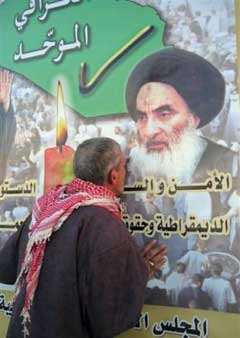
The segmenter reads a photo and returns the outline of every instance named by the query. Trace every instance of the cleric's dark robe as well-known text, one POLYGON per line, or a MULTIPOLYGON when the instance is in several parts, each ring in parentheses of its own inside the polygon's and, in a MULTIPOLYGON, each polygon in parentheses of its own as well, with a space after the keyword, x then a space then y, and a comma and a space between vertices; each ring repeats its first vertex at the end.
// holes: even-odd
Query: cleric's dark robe
MULTIPOLYGON (((58 338, 111 337, 135 325, 141 312, 145 287, 147 279, 147 270, 145 262, 136 247, 124 224, 105 209, 94 206, 78 208, 65 222, 60 229, 54 233, 46 249, 38 286, 30 313, 31 317, 30 334, 29 338, 58 338)), ((26 224, 20 230, 9 239, 5 246, 0 252, 0 282, 7 283, 14 283, 19 272, 27 241, 28 231, 28 225, 26 224)), ((7 338, 23 338, 20 314, 23 305, 24 293, 23 287, 16 301, 11 319, 7 338)))
POLYGON ((0 184, 2 184, 5 178, 7 167, 7 161, 13 144, 15 139, 16 129, 16 121, 12 105, 10 103, 9 110, 5 112, 2 105, 0 103, 0 184))

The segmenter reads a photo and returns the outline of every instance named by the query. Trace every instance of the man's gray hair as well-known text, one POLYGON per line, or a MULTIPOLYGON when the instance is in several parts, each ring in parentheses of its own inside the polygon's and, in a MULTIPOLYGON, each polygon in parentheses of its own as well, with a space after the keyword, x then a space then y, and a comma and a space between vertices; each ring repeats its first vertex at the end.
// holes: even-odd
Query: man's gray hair
POLYGON ((118 143, 111 138, 101 137, 89 139, 81 143, 77 148, 74 156, 73 165, 74 173, 77 178, 97 184, 101 185, 107 183, 110 171, 114 168, 118 169, 121 159, 121 149, 118 143))

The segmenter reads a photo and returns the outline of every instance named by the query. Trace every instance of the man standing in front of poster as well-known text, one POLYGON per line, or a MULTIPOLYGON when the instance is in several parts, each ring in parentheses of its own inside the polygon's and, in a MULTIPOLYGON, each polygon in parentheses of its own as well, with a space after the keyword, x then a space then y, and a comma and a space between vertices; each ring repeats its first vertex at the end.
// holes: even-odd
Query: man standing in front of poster
POLYGON ((142 309, 145 288, 147 281, 165 263, 166 247, 158 246, 155 240, 149 242, 142 252, 139 251, 121 219, 121 206, 118 198, 124 189, 126 159, 118 143, 111 139, 99 137, 87 140, 80 144, 76 150, 73 163, 75 177, 69 184, 56 186, 47 193, 37 199, 31 214, 0 251, 0 282, 8 284, 15 284, 15 291, 12 314, 7 335, 8 338, 47 338, 112 337, 130 328, 135 326, 142 309))

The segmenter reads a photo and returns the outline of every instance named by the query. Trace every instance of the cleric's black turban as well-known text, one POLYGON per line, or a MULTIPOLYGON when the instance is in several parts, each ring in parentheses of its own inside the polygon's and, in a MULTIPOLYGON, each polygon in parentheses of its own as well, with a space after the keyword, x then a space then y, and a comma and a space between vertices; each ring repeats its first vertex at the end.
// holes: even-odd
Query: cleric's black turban
POLYGON ((225 92, 225 83, 223 77, 217 68, 200 56, 194 53, 176 48, 170 47, 163 49, 148 56, 139 62, 130 74, 126 87, 126 103, 129 114, 136 120, 136 100, 140 87, 149 82, 161 82, 173 86, 178 93, 182 96, 188 105, 192 113, 197 115, 200 119, 199 128, 210 122, 221 110, 224 102, 225 92))

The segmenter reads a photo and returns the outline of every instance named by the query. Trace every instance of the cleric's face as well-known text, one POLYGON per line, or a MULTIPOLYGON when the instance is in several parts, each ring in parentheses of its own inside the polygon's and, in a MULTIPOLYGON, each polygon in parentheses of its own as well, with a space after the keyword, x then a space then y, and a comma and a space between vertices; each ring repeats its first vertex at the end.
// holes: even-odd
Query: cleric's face
POLYGON ((142 86, 139 91, 136 99, 137 117, 137 126, 140 145, 145 145, 147 152, 157 151, 155 152, 163 152, 166 150, 170 150, 170 146, 178 143, 184 131, 188 126, 191 119, 194 127, 196 127, 200 123, 199 118, 192 114, 186 102, 185 101, 172 86, 159 82, 149 82, 142 86))

